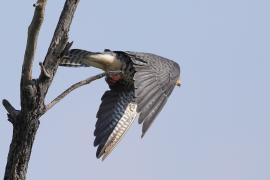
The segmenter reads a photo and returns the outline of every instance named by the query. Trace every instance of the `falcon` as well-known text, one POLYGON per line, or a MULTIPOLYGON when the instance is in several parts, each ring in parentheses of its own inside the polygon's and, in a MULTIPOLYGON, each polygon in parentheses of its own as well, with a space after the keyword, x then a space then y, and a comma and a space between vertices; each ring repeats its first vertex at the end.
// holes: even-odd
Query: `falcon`
POLYGON ((97 119, 95 126, 94 137, 95 135, 94 146, 97 146, 96 157, 104 160, 112 151, 123 136, 127 131, 134 120, 138 115, 138 120, 139 124, 142 124, 142 138, 166 103, 175 86, 180 86, 180 67, 176 62, 154 54, 148 53, 125 51, 113 51, 106 49, 102 52, 94 52, 78 49, 73 49, 69 51, 67 56, 60 62, 60 66, 83 67, 95 67, 101 69, 106 72, 106 81, 109 86, 109 90, 104 93, 101 99, 102 102, 96 115, 97 119))

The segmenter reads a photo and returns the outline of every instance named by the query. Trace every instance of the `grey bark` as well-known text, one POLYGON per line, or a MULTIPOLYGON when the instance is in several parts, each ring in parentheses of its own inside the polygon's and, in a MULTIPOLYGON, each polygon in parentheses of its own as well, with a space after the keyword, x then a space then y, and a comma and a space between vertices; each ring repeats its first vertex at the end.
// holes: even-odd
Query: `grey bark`
POLYGON ((45 8, 47 0, 38 0, 34 6, 35 8, 35 12, 31 23, 28 29, 28 37, 22 69, 20 88, 21 98, 21 110, 16 110, 7 100, 3 100, 3 105, 6 109, 8 113, 8 119, 13 125, 13 134, 8 155, 4 178, 4 180, 24 180, 26 177, 27 169, 35 136, 39 126, 39 119, 46 111, 46 106, 44 103, 45 97, 52 82, 60 61, 64 53, 70 46, 68 42, 68 34, 74 13, 79 2, 79 0, 66 0, 65 4, 60 17, 45 59, 43 63, 41 63, 41 72, 39 78, 35 79, 32 79, 32 67, 39 30, 43 21, 45 8))

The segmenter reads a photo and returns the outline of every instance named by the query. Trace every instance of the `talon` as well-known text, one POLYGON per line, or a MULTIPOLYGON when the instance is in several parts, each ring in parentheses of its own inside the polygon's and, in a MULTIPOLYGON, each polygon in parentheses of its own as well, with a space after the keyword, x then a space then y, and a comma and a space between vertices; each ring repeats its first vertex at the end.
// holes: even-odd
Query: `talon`
POLYGON ((122 79, 122 75, 123 75, 122 71, 108 71, 107 73, 110 80, 110 81, 115 82, 121 79, 122 79))
POLYGON ((121 79, 123 77, 119 74, 115 74, 117 75, 112 75, 111 78, 112 80, 117 81, 121 79))

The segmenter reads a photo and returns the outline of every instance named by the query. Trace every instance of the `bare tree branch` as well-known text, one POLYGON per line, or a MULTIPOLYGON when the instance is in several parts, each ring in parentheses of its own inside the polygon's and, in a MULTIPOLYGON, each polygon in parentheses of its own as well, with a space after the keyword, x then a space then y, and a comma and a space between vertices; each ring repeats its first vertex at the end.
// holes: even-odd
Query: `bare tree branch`
POLYGON ((33 18, 31 23, 28 28, 28 34, 26 47, 24 57, 24 62, 22 68, 22 78, 21 80, 23 84, 27 84, 32 78, 32 63, 33 65, 35 51, 38 37, 39 33, 44 17, 45 8, 47 1, 48 0, 38 0, 34 7, 35 7, 35 10, 33 18))
POLYGON ((74 90, 80 87, 88 84, 91 83, 91 82, 101 78, 105 76, 105 73, 101 73, 101 74, 96 75, 88 78, 84 80, 78 82, 72 85, 58 96, 51 102, 47 105, 44 113, 51 109, 53 106, 59 102, 66 96, 74 90))
POLYGON ((53 79, 58 67, 58 65, 62 57, 71 46, 73 44, 68 42, 68 34, 72 19, 78 3, 79 3, 79 0, 66 0, 65 4, 58 23, 51 42, 46 56, 42 66, 42 71, 38 79, 38 88, 40 91, 40 106, 44 106, 42 107, 45 108, 44 101, 46 95, 53 79), (46 76, 44 73, 42 72, 46 72, 46 76))
POLYGON ((3 106, 4 106, 8 113, 8 119, 13 125, 19 113, 19 111, 14 108, 5 98, 2 102, 3 106))
POLYGON ((11 116, 16 117, 17 115, 17 110, 7 101, 9 100, 4 99, 2 102, 3 105, 9 114, 11 114, 11 116))
POLYGON ((32 79, 32 65, 34 60, 34 56, 38 35, 44 16, 45 7, 47 0, 37 0, 37 3, 34 5, 35 11, 32 21, 28 29, 28 36, 21 76, 21 110, 16 110, 7 100, 3 100, 3 104, 7 111, 9 120, 13 125, 13 134, 8 155, 4 178, 4 180, 25 180, 32 149, 36 133, 40 123, 39 119, 43 114, 45 107, 44 103, 46 95, 56 72, 59 63, 66 50, 70 48, 71 44, 68 41, 68 34, 74 13, 79 2, 79 0, 66 0, 65 4, 58 23, 44 62, 41 65, 41 72, 38 79, 32 79))

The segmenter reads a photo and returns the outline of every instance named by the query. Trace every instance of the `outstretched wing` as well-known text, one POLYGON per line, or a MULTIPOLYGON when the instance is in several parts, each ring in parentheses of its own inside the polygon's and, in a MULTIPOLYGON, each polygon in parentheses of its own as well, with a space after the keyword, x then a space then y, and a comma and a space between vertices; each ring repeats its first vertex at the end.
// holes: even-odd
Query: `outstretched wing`
POLYGON ((134 101, 134 90, 125 91, 113 90, 107 90, 101 98, 102 102, 97 113, 97 117, 98 119, 96 123, 96 127, 94 133, 95 137, 94 146, 98 146, 96 154, 97 158, 102 157, 102 161, 107 157, 123 136, 130 126, 136 117, 137 113, 137 106, 134 101))
POLYGON ((142 138, 154 120, 166 103, 168 98, 173 90, 179 77, 180 73, 180 69, 178 64, 170 60, 153 54, 145 53, 137 53, 127 52, 133 56, 131 59, 133 60, 134 66, 136 72, 134 76, 134 80, 135 94, 137 106, 137 112, 140 113, 139 119, 139 123, 143 123, 142 132, 142 138))

